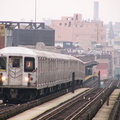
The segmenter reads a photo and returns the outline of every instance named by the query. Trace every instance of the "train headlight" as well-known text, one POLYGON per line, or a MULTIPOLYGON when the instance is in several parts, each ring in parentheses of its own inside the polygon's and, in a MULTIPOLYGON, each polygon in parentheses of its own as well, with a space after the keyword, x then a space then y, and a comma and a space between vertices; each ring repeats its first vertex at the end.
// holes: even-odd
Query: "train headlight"
POLYGON ((6 79, 7 81, 6 76, 2 76, 2 81, 6 81, 6 79))
POLYGON ((25 81, 28 82, 29 80, 29 78, 27 77, 25 77, 25 81))
POLYGON ((25 81, 26 81, 28 86, 30 86, 30 82, 31 78, 29 73, 28 76, 25 77, 25 81))

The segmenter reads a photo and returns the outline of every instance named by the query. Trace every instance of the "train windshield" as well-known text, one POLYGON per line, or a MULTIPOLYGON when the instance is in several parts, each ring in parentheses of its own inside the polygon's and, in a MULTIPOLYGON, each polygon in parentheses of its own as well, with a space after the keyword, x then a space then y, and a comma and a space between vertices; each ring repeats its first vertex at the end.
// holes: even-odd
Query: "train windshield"
POLYGON ((31 57, 25 57, 24 60, 24 72, 32 72, 35 68, 35 59, 31 57))
POLYGON ((0 57, 0 71, 6 70, 6 57, 0 57))
POLYGON ((13 59, 13 62, 12 67, 18 67, 16 68, 20 67, 20 59, 16 58, 17 59, 13 59))

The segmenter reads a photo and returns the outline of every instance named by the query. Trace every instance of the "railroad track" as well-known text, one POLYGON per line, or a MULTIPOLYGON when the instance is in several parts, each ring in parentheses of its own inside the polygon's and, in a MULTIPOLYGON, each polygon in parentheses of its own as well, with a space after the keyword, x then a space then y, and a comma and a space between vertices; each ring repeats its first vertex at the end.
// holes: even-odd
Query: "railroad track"
POLYGON ((120 88, 120 81, 118 80, 108 80, 104 83, 105 85, 105 87, 110 87, 115 86, 119 88, 120 88))
POLYGON ((92 108, 97 109, 94 107, 96 107, 100 108, 103 103, 101 102, 106 102, 104 101, 108 98, 106 97, 109 96, 114 89, 115 88, 108 88, 102 89, 98 88, 94 88, 92 89, 91 89, 71 99, 55 108, 54 108, 47 112, 35 118, 34 120, 57 120, 55 119, 64 120, 62 119, 67 120, 76 120, 81 117, 82 120, 83 118, 83 116, 85 119, 89 119, 90 117, 88 113, 85 117, 84 116, 87 113, 85 112, 91 109, 89 108, 94 109, 92 108), (97 101, 99 105, 94 106, 94 103, 95 105, 97 101))
MULTIPOLYGON (((72 90, 72 88, 68 88, 68 89, 63 90, 56 93, 41 97, 41 98, 25 103, 21 104, 6 104, 8 103, 4 104, 0 104, 0 120, 4 120, 16 115, 29 109, 44 103, 51 100, 63 95, 67 93, 67 92, 71 92, 72 90)), ((75 89, 79 88, 79 87, 78 85, 75 89)))
POLYGON ((12 112, 10 111, 15 108, 17 105, 13 104, 2 104, 4 103, 0 104, 0 120, 3 120, 7 118, 6 115, 8 112, 12 112))
POLYGON ((5 111, 9 108, 15 106, 12 104, 0 104, 0 113, 2 113, 2 111, 5 111))
MULTIPOLYGON (((18 114, 31 108, 39 105, 46 102, 58 97, 67 93, 67 92, 71 92, 71 87, 70 89, 64 90, 54 94, 47 96, 46 96, 42 98, 40 98, 38 99, 27 103, 15 105, 7 107, 4 106, 8 106, 6 105, 8 104, 4 105, 6 104, 3 105, 4 107, 6 109, 1 110, 3 109, 0 109, 0 120, 3 119, 1 120, 9 118, 16 115, 17 114, 18 114)), ((81 103, 83 99, 86 99, 87 103, 89 101, 89 97, 90 98, 90 102, 94 97, 90 97, 91 96, 91 95, 87 97, 84 92, 83 94, 82 92, 83 96, 81 96, 81 103)), ((94 95, 96 91, 92 93, 94 94, 92 95, 94 95)), ((92 94, 90 90, 89 94, 90 93, 92 94)), ((97 89, 95 88, 91 90, 97 89)), ((77 100, 73 100, 74 102, 77 100)), ((63 111, 65 110, 60 110, 63 111)), ((110 94, 109 92, 108 94, 110 94)), ((73 102, 72 104, 74 104, 73 102)), ((70 106, 69 104, 68 106, 70 106)), ((85 106, 87 106, 86 104, 85 106)), ((1 108, 3 108, 2 106, 1 108)), ((36 117, 35 119, 37 119, 36 117)), ((97 96, 97 93, 96 94, 97 96)), ((64 106, 63 107, 64 109, 64 106)))

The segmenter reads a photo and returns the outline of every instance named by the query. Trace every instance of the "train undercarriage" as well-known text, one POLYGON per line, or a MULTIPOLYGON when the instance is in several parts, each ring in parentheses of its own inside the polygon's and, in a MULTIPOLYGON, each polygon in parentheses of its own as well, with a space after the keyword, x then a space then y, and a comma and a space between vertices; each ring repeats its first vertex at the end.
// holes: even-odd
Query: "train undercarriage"
POLYGON ((21 88, 23 89, 19 88, 0 88, 0 99, 2 99, 4 103, 13 101, 20 102, 26 102, 31 101, 35 99, 39 98, 43 96, 48 95, 52 93, 54 93, 64 89, 66 89, 73 86, 78 85, 82 85, 82 80, 76 80, 74 84, 73 83, 72 81, 67 83, 63 83, 55 86, 49 87, 48 87, 41 89, 38 90, 34 88, 35 89, 31 88, 30 89, 28 88, 21 88))

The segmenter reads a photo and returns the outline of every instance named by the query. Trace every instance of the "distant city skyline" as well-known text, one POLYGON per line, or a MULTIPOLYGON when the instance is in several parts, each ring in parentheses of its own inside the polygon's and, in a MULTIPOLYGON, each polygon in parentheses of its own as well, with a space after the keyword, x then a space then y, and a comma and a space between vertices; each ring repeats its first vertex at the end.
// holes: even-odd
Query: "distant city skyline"
POLYGON ((24 0, 0 0, 1 5, 0 10, 1 12, 0 17, 0 21, 29 21, 35 21, 35 17, 37 22, 42 22, 43 19, 61 19, 62 16, 73 16, 73 14, 77 13, 82 14, 84 20, 91 19, 89 20, 93 20, 94 15, 94 2, 99 2, 99 19, 105 23, 108 23, 112 21, 113 23, 116 22, 120 22, 120 16, 118 11, 120 10, 119 4, 120 6, 120 0, 83 0, 73 0, 75 1, 69 0, 50 0, 52 1, 46 0, 24 0), (35 1, 36 3, 36 12, 35 11, 35 1), (35 16, 35 12, 36 14, 36 16, 35 16))

